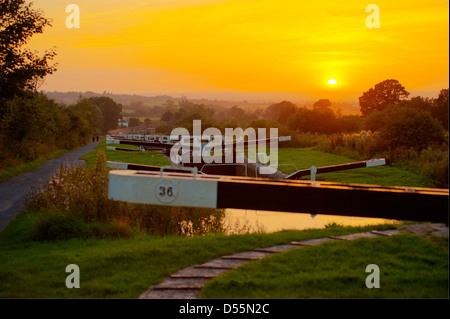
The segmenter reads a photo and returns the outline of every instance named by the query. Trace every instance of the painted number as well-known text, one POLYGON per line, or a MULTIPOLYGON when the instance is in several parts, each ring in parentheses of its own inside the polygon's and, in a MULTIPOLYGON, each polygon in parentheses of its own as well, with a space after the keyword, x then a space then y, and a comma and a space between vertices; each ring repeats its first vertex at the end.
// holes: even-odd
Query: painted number
POLYGON ((157 199, 163 203, 169 203, 175 200, 175 199, 177 195, 177 190, 176 185, 171 182, 167 181, 163 181, 157 185, 156 191, 156 195, 157 199))
POLYGON ((160 196, 164 196, 173 197, 173 188, 171 187, 167 187, 167 190, 166 187, 162 186, 160 188, 160 196))

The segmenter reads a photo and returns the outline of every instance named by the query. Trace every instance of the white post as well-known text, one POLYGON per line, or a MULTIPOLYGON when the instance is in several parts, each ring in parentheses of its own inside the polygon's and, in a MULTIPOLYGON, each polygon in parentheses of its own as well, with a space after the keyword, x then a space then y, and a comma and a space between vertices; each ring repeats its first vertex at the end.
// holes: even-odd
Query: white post
POLYGON ((312 166, 310 170, 311 172, 311 181, 315 181, 315 176, 317 172, 317 168, 314 166, 312 166))

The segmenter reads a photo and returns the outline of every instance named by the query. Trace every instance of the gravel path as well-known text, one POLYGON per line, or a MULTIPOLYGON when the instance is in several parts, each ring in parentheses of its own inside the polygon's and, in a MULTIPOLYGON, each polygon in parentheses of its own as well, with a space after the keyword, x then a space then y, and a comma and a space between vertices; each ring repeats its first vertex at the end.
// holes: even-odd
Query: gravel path
POLYGON ((82 156, 94 150, 98 143, 90 143, 88 145, 66 153, 57 158, 48 161, 38 168, 32 171, 27 172, 0 183, 0 232, 8 225, 10 221, 14 219, 18 213, 24 209, 26 196, 32 189, 39 188, 43 186, 57 171, 61 165, 67 163, 77 165, 84 165, 84 161, 78 159, 82 156))

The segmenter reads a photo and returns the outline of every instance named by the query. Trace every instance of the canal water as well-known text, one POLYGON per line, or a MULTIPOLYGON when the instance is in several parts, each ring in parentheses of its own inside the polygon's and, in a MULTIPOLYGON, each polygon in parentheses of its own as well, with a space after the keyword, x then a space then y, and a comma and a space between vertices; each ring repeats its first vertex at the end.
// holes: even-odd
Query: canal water
POLYGON ((361 226, 385 224, 392 224, 399 223, 399 221, 387 219, 376 218, 354 217, 327 215, 323 215, 319 214, 314 216, 310 214, 263 211, 235 209, 226 209, 226 225, 228 233, 258 232, 264 232, 269 233, 284 230, 293 230, 318 229, 325 228, 327 225, 335 223, 344 226, 361 226))

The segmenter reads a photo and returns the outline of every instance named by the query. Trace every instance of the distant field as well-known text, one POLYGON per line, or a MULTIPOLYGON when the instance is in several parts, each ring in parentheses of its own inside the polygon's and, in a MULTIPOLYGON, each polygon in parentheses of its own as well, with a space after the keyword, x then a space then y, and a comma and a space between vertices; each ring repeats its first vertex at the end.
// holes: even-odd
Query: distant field
MULTIPOLYGON (((103 138, 96 149, 105 151, 106 157, 108 161, 112 161, 128 163, 140 164, 144 165, 165 166, 170 165, 170 161, 164 156, 160 155, 159 151, 133 152, 124 151, 116 150, 106 150, 105 138, 103 138)), ((92 152, 82 157, 82 159, 86 161, 88 165, 95 165, 96 161, 96 152, 92 152)), ((116 147, 132 149, 137 149, 137 147, 132 145, 118 144, 108 144, 109 146, 116 147)))

